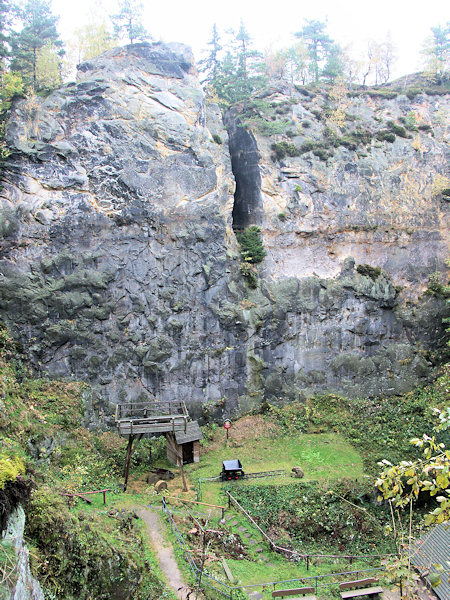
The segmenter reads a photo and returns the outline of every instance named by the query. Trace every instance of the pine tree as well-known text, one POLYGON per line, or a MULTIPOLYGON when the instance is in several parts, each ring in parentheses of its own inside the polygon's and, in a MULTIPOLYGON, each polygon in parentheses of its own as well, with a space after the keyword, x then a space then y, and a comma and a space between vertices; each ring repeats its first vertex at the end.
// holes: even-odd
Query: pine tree
POLYGON ((440 26, 431 28, 432 34, 428 39, 423 50, 423 54, 425 57, 425 71, 439 83, 449 74, 450 52, 450 42, 449 38, 450 32, 450 24, 448 21, 445 26, 440 26))
POLYGON ((333 41, 326 32, 326 23, 315 20, 307 20, 301 31, 295 34, 295 36, 303 40, 308 52, 311 62, 311 67, 315 83, 319 81, 321 66, 327 58, 332 47, 333 41))
POLYGON ((152 38, 142 24, 143 8, 143 4, 138 0, 121 0, 119 3, 119 13, 111 17, 114 24, 114 32, 116 36, 121 37, 126 35, 132 44, 136 41, 142 41, 152 38))
POLYGON ((206 57, 199 61, 199 71, 205 75, 204 79, 200 82, 210 85, 214 88, 221 68, 221 62, 219 56, 222 47, 220 44, 220 37, 215 23, 213 24, 212 37, 206 44, 212 48, 206 51, 206 57))
POLYGON ((231 30, 229 32, 231 38, 225 47, 226 53, 224 59, 220 64, 214 84, 214 88, 221 102, 225 104, 233 104, 237 102, 246 101, 257 89, 261 88, 265 81, 264 74, 264 64, 262 54, 253 49, 251 39, 242 20, 238 32, 231 30))
POLYGON ((326 63, 320 75, 330 83, 333 83, 338 77, 343 75, 344 71, 344 58, 343 53, 341 48, 338 44, 334 43, 330 46, 327 56, 326 63))
POLYGON ((51 43, 56 50, 59 60, 64 53, 62 41, 58 39, 58 34, 56 28, 58 17, 51 14, 50 2, 44 0, 28 0, 20 15, 24 28, 11 36, 11 53, 12 57, 11 70, 20 72, 25 83, 29 85, 35 90, 39 88, 37 68, 40 49, 51 43))
POLYGON ((0 68, 5 69, 5 60, 9 55, 8 43, 10 32, 11 22, 16 11, 10 0, 0 0, 0 68))

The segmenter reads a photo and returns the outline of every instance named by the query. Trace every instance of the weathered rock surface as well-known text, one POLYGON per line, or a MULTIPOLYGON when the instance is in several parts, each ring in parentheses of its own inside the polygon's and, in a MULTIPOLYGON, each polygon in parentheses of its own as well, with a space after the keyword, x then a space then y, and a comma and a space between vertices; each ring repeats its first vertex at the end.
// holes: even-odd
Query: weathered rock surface
POLYGON ((12 574, 15 582, 10 594, 7 600, 44 600, 44 595, 38 581, 33 578, 30 567, 29 558, 29 551, 24 541, 25 514, 23 508, 19 505, 10 516, 8 521, 8 525, 2 537, 2 544, 11 544, 14 549, 16 560, 15 568, 12 574))
MULTIPOLYGON (((339 146, 326 163, 310 152, 294 158, 271 159, 271 144, 285 138, 247 134, 229 114, 231 160, 228 150, 228 136, 216 107, 206 106, 189 51, 181 45, 138 44, 110 51, 80 66, 79 79, 44 99, 17 102, 8 126, 8 140, 13 152, 4 174, 0 213, 0 315, 25 344, 36 367, 54 376, 88 380, 98 394, 100 413, 110 417, 113 403, 154 395, 163 399, 184 398, 193 417, 226 415, 249 409, 263 400, 287 401, 312 392, 331 390, 353 395, 396 394, 412 388, 431 370, 425 354, 442 338, 441 317, 446 302, 430 294, 417 301, 431 272, 444 269, 447 203, 432 188, 437 176, 444 174, 444 127, 440 120, 446 97, 419 96, 417 100, 358 97, 348 102, 349 122, 375 132, 368 144, 353 151, 339 146), (234 217, 236 226, 260 223, 268 256, 259 268, 259 287, 250 290, 240 272, 238 249, 232 227, 234 217), (413 112, 430 124, 430 131, 417 130, 413 139, 397 138, 393 144, 377 141, 374 135, 382 120, 413 112), (359 263, 382 267, 383 271, 356 271, 359 263), (238 193, 235 204, 232 160, 238 193)), ((308 137, 323 137, 323 123, 312 113, 323 108, 324 98, 276 93, 272 100, 287 106, 295 130, 291 142, 299 147, 306 137, 304 121, 309 120, 308 137)))

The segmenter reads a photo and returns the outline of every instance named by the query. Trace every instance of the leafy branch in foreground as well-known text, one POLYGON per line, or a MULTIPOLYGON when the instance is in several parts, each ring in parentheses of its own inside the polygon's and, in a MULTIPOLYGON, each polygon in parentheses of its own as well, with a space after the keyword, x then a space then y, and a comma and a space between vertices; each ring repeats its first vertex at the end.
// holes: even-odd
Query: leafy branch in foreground
MULTIPOLYGON (((412 461, 402 461, 397 465, 392 465, 389 461, 384 460, 378 464, 385 468, 380 474, 376 482, 377 487, 381 492, 379 499, 392 499, 394 506, 402 508, 415 501, 421 492, 427 492, 436 499, 438 506, 425 516, 425 525, 438 524, 450 519, 450 450, 436 440, 436 436, 430 436, 423 434, 422 438, 413 438, 410 443, 423 450, 423 458, 412 461)), ((443 410, 434 409, 439 419, 439 424, 435 427, 435 431, 444 431, 450 427, 450 406, 443 410)))

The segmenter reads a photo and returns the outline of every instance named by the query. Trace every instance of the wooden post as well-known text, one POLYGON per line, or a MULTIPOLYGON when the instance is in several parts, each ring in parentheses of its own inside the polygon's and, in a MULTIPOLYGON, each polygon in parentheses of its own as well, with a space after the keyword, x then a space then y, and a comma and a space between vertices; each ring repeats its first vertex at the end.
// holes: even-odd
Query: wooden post
POLYGON ((187 493, 188 489, 184 472, 183 463, 182 449, 181 445, 178 445, 177 452, 178 460, 182 479, 183 485, 183 491, 187 493))
POLYGON ((132 447, 134 440, 135 436, 134 435, 130 435, 129 437, 127 449, 125 465, 124 472, 124 492, 126 491, 127 487, 128 478, 129 472, 129 468, 132 451, 132 447))
POLYGON ((306 555, 306 565, 308 571, 309 569, 309 555, 306 555))
POLYGON ((106 491, 103 491, 103 502, 105 506, 106 504, 106 491))

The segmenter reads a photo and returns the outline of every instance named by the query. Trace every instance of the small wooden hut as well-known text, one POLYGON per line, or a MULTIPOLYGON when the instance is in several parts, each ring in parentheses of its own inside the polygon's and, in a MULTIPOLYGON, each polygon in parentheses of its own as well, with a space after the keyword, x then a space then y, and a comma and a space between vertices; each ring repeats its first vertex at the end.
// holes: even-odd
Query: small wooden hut
POLYGON ((182 457, 183 464, 196 463, 200 461, 200 440, 203 437, 197 421, 191 421, 186 423, 186 431, 178 430, 166 433, 167 446, 167 458, 170 463, 178 465, 178 457, 182 457))

